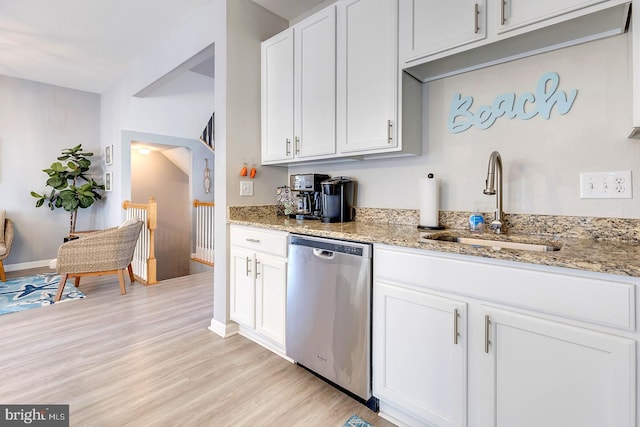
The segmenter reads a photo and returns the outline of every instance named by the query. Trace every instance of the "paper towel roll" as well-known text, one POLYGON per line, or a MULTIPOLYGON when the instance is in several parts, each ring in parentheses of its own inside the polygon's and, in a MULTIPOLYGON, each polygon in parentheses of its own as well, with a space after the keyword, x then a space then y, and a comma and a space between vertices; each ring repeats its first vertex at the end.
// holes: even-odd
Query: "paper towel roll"
POLYGON ((439 224, 439 180, 434 177, 430 178, 422 179, 419 180, 419 210, 420 214, 419 225, 423 227, 437 227, 439 224))

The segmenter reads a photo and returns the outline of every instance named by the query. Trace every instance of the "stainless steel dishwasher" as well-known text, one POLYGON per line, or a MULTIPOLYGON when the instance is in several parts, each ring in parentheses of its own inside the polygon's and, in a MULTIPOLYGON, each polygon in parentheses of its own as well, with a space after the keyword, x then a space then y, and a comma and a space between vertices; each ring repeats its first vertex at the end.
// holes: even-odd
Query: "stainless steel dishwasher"
POLYGON ((371 245, 367 244, 290 234, 289 242, 286 329, 286 354, 300 365, 314 372, 361 399, 371 407, 370 399, 377 403, 371 396, 371 310, 372 272, 371 245))

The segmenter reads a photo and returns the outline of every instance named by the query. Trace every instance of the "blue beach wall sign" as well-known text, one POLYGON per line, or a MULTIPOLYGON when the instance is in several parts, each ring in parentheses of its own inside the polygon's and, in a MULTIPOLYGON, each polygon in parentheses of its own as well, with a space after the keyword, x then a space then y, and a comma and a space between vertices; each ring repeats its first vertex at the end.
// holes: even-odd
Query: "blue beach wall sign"
POLYGON ((560 77, 556 72, 547 72, 540 77, 534 93, 528 92, 522 93, 517 99, 515 92, 497 95, 492 105, 480 106, 474 113, 470 110, 473 103, 473 96, 464 96, 460 93, 454 94, 448 118, 448 128, 451 133, 459 133, 465 131, 473 126, 483 130, 492 126, 498 118, 503 117, 510 119, 517 118, 523 120, 528 120, 538 115, 548 120, 554 105, 560 115, 567 114, 573 105, 577 95, 577 88, 567 92, 558 89, 560 77))

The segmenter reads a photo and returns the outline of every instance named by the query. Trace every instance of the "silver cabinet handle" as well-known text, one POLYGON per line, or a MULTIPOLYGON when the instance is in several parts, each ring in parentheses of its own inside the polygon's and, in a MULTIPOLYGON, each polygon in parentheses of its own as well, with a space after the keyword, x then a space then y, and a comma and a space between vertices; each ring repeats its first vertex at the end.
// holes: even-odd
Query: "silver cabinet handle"
POLYGON ((458 343, 458 318, 459 316, 458 309, 454 309, 453 315, 454 317, 454 345, 457 345, 458 343))
POLYGON ((480 12, 479 5, 478 3, 475 3, 474 12, 474 33, 477 34, 478 34, 480 30, 479 25, 479 16, 480 12))
POLYGON ((295 139, 295 153, 298 154, 300 153, 300 138, 296 136, 295 139))
POLYGON ((248 242, 255 243, 260 243, 260 240, 258 239, 248 238, 244 239, 248 242))
POLYGON ((291 152, 290 148, 291 142, 289 138, 286 138, 286 156, 288 156, 292 153, 291 152))
POLYGON ((261 274, 260 269, 258 268, 261 264, 260 261, 256 260, 256 278, 261 274))
POLYGON ((484 349, 485 353, 489 354, 489 340, 490 320, 489 315, 485 315, 485 338, 484 349))
POLYGON ((392 142, 392 127, 393 125, 391 120, 387 120, 387 136, 388 144, 391 144, 392 142))
POLYGON ((506 4, 506 0, 501 0, 501 25, 505 25, 506 21, 506 14, 505 10, 506 4))
POLYGON ((250 267, 251 259, 250 257, 246 257, 246 276, 250 276, 248 275, 252 272, 251 271, 250 267))

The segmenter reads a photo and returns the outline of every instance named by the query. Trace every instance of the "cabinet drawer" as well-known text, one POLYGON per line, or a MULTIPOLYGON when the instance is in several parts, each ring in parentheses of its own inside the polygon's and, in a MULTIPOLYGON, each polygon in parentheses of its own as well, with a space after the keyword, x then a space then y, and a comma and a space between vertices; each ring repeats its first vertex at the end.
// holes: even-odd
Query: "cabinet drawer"
POLYGON ((426 251, 398 249, 391 247, 377 246, 374 255, 375 280, 383 279, 388 282, 420 287, 467 296, 585 322, 632 331, 635 330, 635 287, 640 281, 633 278, 584 272, 570 269, 555 269, 522 263, 500 263, 487 261, 479 262, 463 257, 447 256, 426 251))
POLYGON ((232 245, 266 253, 281 257, 287 257, 287 239, 288 233, 284 232, 234 225, 230 225, 230 244, 232 245))

